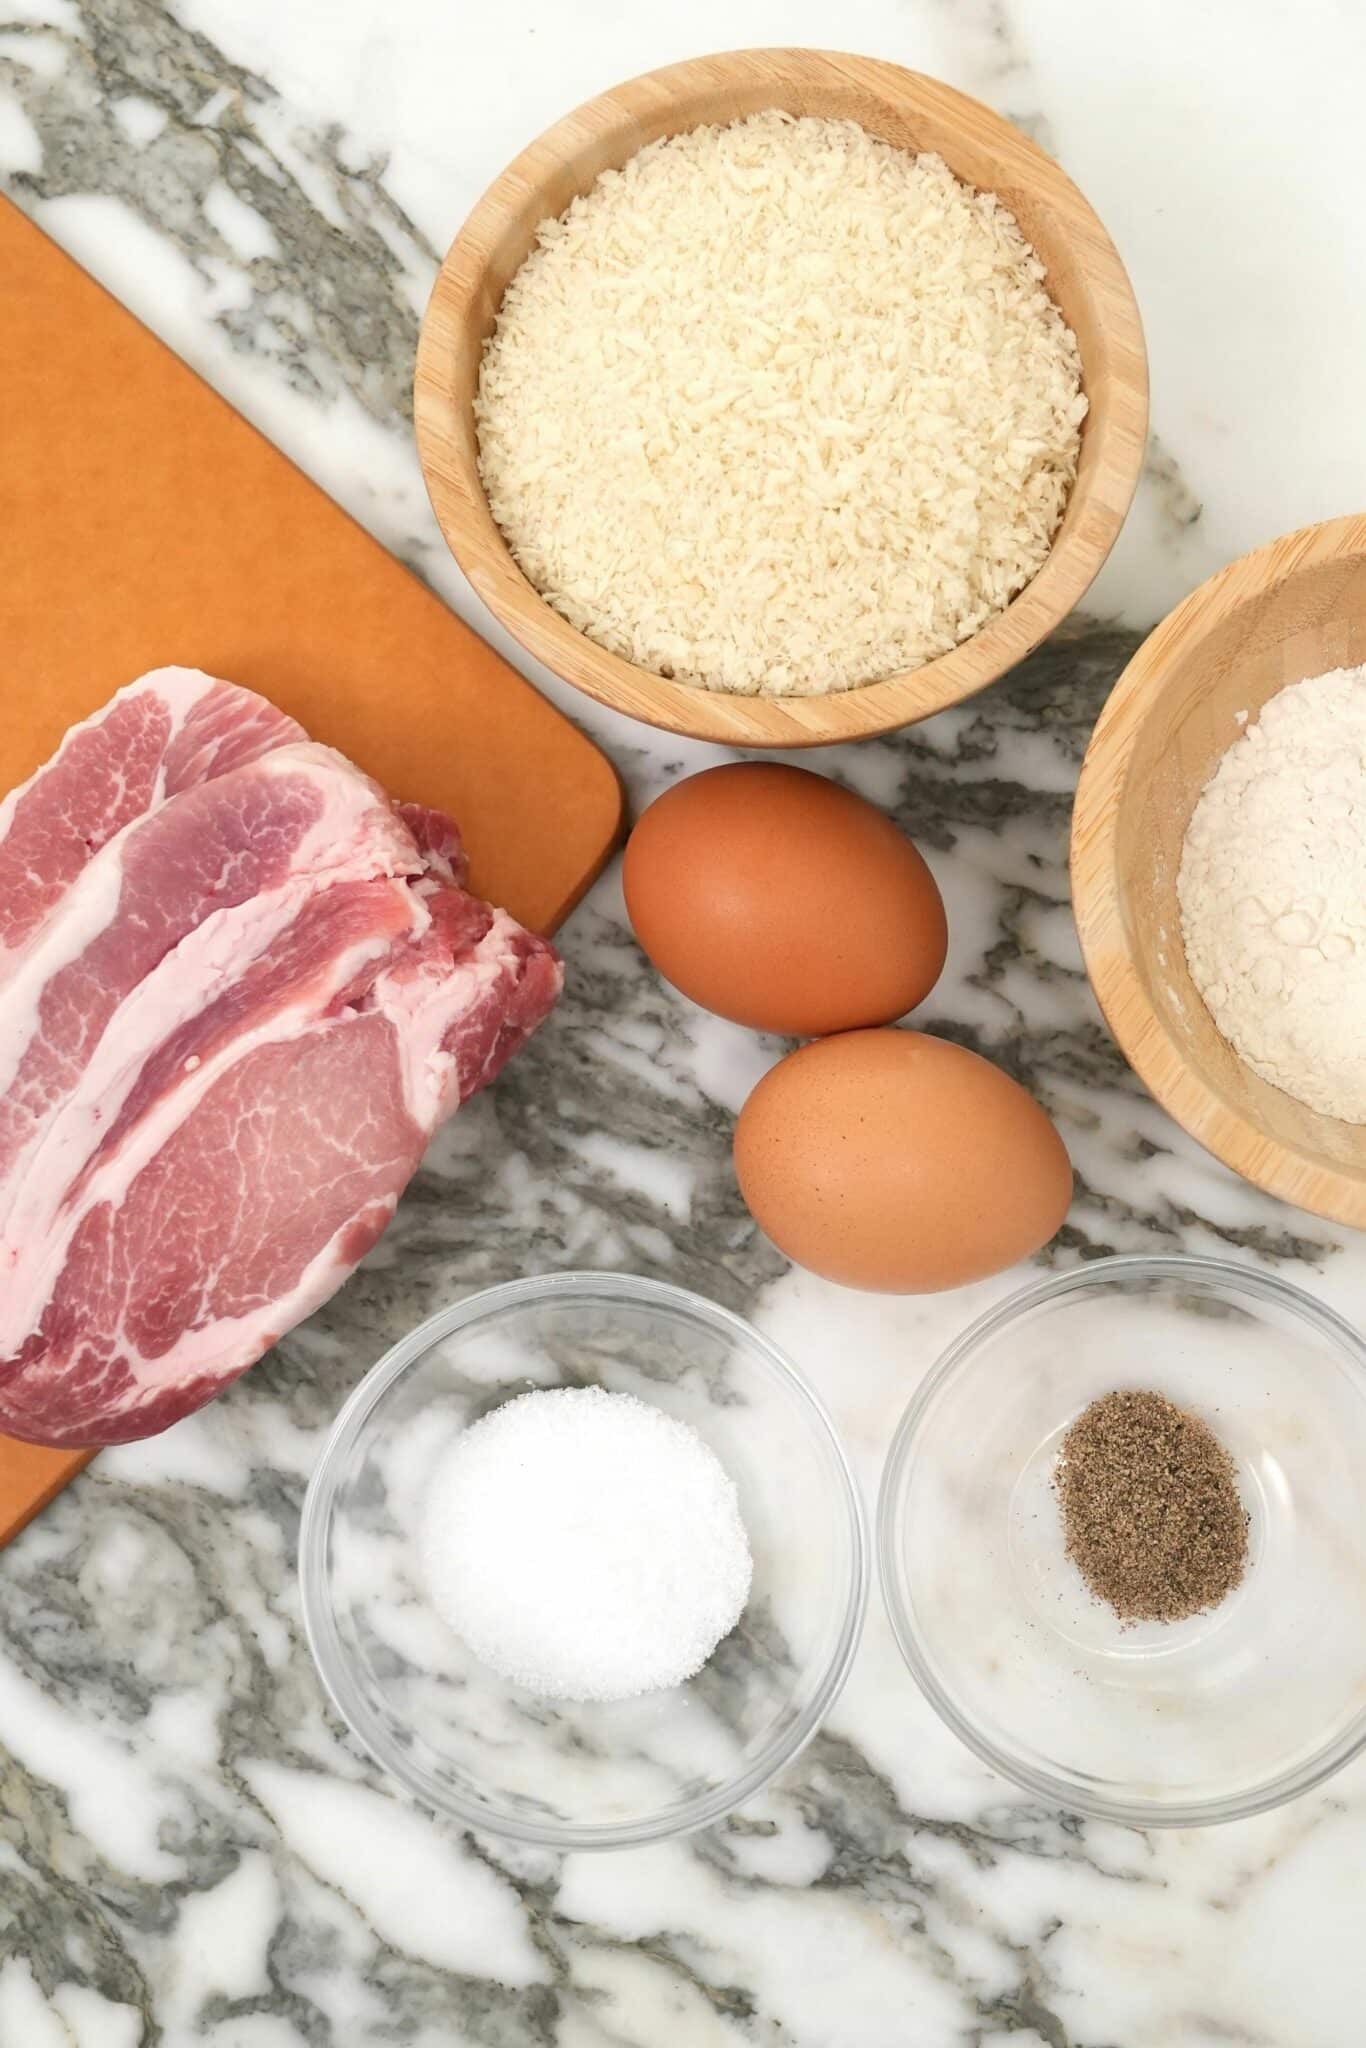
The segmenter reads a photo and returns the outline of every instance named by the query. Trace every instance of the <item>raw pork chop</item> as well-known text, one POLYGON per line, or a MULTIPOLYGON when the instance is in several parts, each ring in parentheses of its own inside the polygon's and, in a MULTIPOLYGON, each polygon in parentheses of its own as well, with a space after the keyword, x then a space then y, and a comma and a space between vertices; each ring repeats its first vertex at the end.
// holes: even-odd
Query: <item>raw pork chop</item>
POLYGON ((69 731, 54 757, 27 782, 0 801, 0 973, 40 931, 45 919, 90 860, 118 831, 171 796, 246 763, 283 744, 307 738, 297 723, 255 694, 194 671, 163 668, 117 694, 101 711, 69 731))
POLYGON ((499 1070, 556 1001, 562 974, 552 947, 465 891, 459 834, 441 813, 389 803, 377 786, 248 691, 174 669, 146 677, 68 737, 54 760, 0 809, 0 1355, 0 1429, 62 1446, 120 1441, 157 1432, 208 1400, 333 1292, 384 1229, 436 1126, 499 1070))

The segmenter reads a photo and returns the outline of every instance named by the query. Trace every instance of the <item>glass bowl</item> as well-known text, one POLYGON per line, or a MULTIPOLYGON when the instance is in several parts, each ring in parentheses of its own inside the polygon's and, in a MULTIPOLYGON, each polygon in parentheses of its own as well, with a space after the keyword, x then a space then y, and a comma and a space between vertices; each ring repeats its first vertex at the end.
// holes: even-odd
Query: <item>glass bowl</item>
POLYGON ((422 1800, 464 1825, 563 1849, 637 1845, 713 1823, 756 1792, 801 1750, 836 1699, 854 1657, 867 1600, 868 1546, 856 1485, 826 1410, 781 1352, 737 1316, 677 1287, 610 1273, 572 1273, 514 1282, 479 1294, 432 1317, 374 1366, 343 1409, 308 1488, 299 1540, 304 1623, 320 1675, 333 1703, 371 1755, 422 1800), (532 1695, 481 1664, 428 1604, 417 1549, 431 1469, 460 1430, 530 1387, 591 1386, 632 1393, 692 1425, 712 1448, 736 1485, 755 1563, 750 1599, 738 1625, 695 1677, 680 1687, 617 1703, 571 1703, 532 1695))
POLYGON ((1076 1811, 1141 1826, 1200 1824, 1244 1817, 1283 1802, 1326 1778, 1366 1744, 1366 1347, 1347 1323, 1299 1289, 1259 1271, 1205 1258, 1118 1257, 1065 1274, 1007 1300, 965 1331, 929 1374, 901 1421, 884 1475, 878 1511, 879 1567, 892 1626, 911 1671, 946 1723, 989 1764, 1036 1795, 1076 1811), (1090 1593, 1065 1551, 1051 1480, 1059 1442, 1089 1402, 1115 1388, 1153 1388, 1203 1416, 1232 1453, 1250 1523, 1245 1580, 1216 1608, 1178 1623, 1125 1623, 1090 1593))

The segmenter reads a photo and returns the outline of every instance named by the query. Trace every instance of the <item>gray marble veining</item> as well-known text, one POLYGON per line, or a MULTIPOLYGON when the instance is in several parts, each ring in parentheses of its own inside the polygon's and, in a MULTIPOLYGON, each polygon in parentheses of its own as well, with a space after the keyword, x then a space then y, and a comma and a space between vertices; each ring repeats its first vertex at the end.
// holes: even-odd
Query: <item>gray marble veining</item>
MULTIPOLYGON (((586 1264, 679 1281, 758 1319, 810 1374, 835 1409, 868 1496, 913 1380, 946 1341, 1023 1275, 927 1302, 869 1302, 792 1273, 747 1218, 729 1164, 733 1111, 780 1047, 701 1015, 647 970, 608 875, 561 935, 570 973, 565 1003, 500 1084, 443 1133, 382 1244, 347 1289, 214 1406, 164 1439, 106 1455, 0 1558, 0 2048, 368 2048, 380 2044, 652 2048, 661 2043, 894 2048, 1344 2048, 1362 2034, 1352 1901, 1366 1851, 1366 1778, 1360 1765, 1286 1812, 1204 1835, 1147 1836, 1044 1809, 975 1763, 914 1693, 876 1604, 852 1682, 825 1730, 770 1791, 720 1828, 648 1852, 569 1859, 452 1833, 400 1798, 326 1708, 301 1632, 294 1566, 302 1494, 325 1431, 349 1389, 393 1341, 443 1302, 512 1275, 586 1264)), ((143 0, 40 0, 0 27, 0 164, 8 188, 406 557, 465 604, 423 500, 407 421, 418 313, 454 211, 439 196, 463 178, 468 194, 563 102, 577 31, 521 0, 492 17, 345 0, 327 13, 201 0, 178 11, 143 0), (481 35, 499 107, 476 150, 458 131, 480 117, 466 50, 481 35), (449 67, 450 120, 410 82, 426 62, 449 67), (521 104, 549 69, 548 112, 521 104)), ((1193 467, 1165 418, 1195 416, 1159 390, 1155 440, 1135 524, 1149 550, 1114 613, 1075 620, 994 691, 921 727, 820 761, 898 815, 928 853, 950 904, 951 964, 919 1020, 1003 1063, 1056 1117, 1078 1165, 1078 1198, 1050 1261, 1183 1246, 1276 1264, 1359 1317, 1366 1312, 1366 1259, 1333 1228, 1242 1187, 1181 1137, 1118 1057, 1085 983, 1068 908, 1066 849, 1072 790, 1090 727, 1177 563, 1186 582, 1211 520, 1209 448, 1193 467)), ((1044 93, 1062 63, 1040 8, 876 1, 850 41, 957 75, 1063 151, 1081 104, 1044 93)), ((699 750, 587 712, 640 798, 703 757, 699 750)), ((693 45, 840 38, 813 4, 786 21, 753 4, 742 27, 710 0, 693 45)), ((599 83, 674 55, 604 4, 583 14, 599 83)))
POLYGON ((379 421, 410 418, 412 365, 421 303, 439 255, 383 187, 383 160, 357 160, 337 127, 293 121, 269 83, 153 0, 85 0, 68 11, 70 22, 11 28, 19 47, 0 61, 0 76, 22 88, 22 104, 40 143, 40 164, 15 174, 10 190, 23 203, 99 192, 120 202, 151 230, 167 236, 210 284, 230 270, 240 290, 212 316, 237 349, 265 356, 303 398, 327 397, 342 387, 379 421), (34 69, 25 62, 24 37, 56 47, 61 61, 34 69))

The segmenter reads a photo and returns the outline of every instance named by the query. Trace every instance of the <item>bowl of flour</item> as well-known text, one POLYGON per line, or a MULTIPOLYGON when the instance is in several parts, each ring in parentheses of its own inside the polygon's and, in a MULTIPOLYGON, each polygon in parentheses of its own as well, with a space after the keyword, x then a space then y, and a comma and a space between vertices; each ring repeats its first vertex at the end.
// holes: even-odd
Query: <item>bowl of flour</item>
POLYGON ((1345 517, 1290 534, 1230 565, 1189 596, 1145 642, 1116 685, 1088 749, 1073 815, 1073 899, 1088 973, 1121 1050, 1161 1104, 1218 1158, 1261 1188, 1335 1221, 1366 1228, 1366 516, 1345 517))

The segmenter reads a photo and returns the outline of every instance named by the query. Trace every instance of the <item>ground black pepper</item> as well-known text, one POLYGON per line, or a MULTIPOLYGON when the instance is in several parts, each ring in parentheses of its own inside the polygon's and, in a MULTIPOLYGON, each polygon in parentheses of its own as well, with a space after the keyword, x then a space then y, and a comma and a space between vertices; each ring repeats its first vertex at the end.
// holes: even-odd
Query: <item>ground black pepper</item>
POLYGON ((1177 1621, 1218 1604, 1241 1580, 1247 1563, 1248 1518, 1239 1493, 1235 1465, 1228 1451, 1203 1421, 1154 1391, 1115 1391, 1093 1402, 1073 1423, 1062 1442, 1054 1478, 1068 1551, 1093 1592, 1125 1620, 1177 1621))

